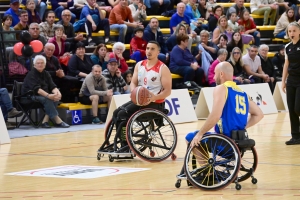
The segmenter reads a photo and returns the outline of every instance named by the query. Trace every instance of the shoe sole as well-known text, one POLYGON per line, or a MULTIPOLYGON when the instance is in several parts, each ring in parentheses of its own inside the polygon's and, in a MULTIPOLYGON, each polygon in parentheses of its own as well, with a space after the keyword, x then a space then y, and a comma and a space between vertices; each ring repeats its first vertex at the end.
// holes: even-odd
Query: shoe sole
POLYGON ((10 118, 21 117, 23 114, 23 112, 20 113, 13 116, 8 116, 8 118, 10 118))

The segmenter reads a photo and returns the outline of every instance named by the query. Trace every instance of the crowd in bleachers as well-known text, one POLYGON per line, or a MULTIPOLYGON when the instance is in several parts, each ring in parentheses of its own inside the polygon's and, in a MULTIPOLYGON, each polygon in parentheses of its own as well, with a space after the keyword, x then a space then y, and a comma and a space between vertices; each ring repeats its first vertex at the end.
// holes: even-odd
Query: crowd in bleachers
MULTIPOLYGON (((146 46, 149 41, 154 40, 160 44, 161 50, 159 59, 169 67, 171 72, 182 76, 182 81, 172 87, 179 88, 198 89, 204 86, 215 86, 214 78, 214 67, 220 62, 228 60, 234 68, 234 81, 241 84, 268 82, 273 92, 276 81, 280 80, 284 58, 283 46, 280 48, 272 60, 268 56, 269 47, 261 44, 261 32, 256 25, 254 15, 261 15, 264 23, 258 25, 276 25, 274 31, 274 37, 288 39, 285 35, 285 29, 289 23, 299 19, 299 11, 295 1, 285 2, 281 0, 250 0, 250 10, 244 6, 244 0, 235 0, 233 5, 225 11, 222 3, 228 3, 230 0, 223 0, 219 2, 200 0, 156 0, 107 0, 103 1, 89 0, 64 0, 58 1, 10 0, 10 7, 3 16, 3 41, 19 41, 20 33, 7 32, 17 30, 28 30, 33 40, 40 40, 44 47, 42 51, 34 54, 31 58, 16 55, 12 48, 15 43, 9 42, 4 43, 9 63, 17 61, 29 71, 35 68, 32 59, 37 55, 42 55, 46 58, 45 70, 49 72, 54 83, 60 90, 62 96, 59 101, 68 103, 78 101, 84 104, 92 104, 96 101, 109 103, 110 98, 101 99, 87 98, 99 89, 110 91, 97 94, 106 97, 130 92, 129 88, 131 72, 127 62, 130 58, 136 62, 146 59, 146 46), (105 79, 105 87, 100 87, 97 82, 93 91, 86 91, 92 85, 85 82, 88 77, 99 71, 99 65, 101 76, 95 76, 105 79), (169 24, 169 34, 167 38, 160 28, 160 20, 153 15, 159 15, 170 17, 169 24), (130 56, 125 56, 126 44, 130 44, 130 56), (95 48, 91 55, 86 53, 86 48, 95 48), (112 37, 111 33, 117 33, 117 37, 112 37), (80 99, 76 98, 80 92, 80 99), (51 9, 46 10, 49 5, 51 9), (100 30, 105 31, 98 34, 100 30)), ((93 122, 97 123, 101 122, 95 113, 93 122)))

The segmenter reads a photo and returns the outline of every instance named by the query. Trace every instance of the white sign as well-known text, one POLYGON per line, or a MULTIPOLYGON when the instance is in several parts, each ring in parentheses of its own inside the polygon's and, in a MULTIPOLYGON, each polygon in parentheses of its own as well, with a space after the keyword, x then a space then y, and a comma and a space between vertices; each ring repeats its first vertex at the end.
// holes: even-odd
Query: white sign
POLYGON ((288 111, 288 110, 286 95, 287 94, 282 91, 282 82, 277 82, 276 85, 273 95, 274 100, 277 108, 279 110, 288 111))
MULTIPOLYGON (((260 108, 264 114, 269 114, 278 113, 275 103, 268 84, 267 83, 263 83, 261 84, 260 84, 239 85, 239 87, 245 91, 250 97, 260 108)), ((207 118, 209 114, 212 110, 213 102, 213 93, 214 87, 210 87, 208 88, 202 88, 196 106, 195 111, 198 118, 198 119, 202 119, 207 118)))
POLYGON ((4 120, 1 108, 0 109, 0 145, 5 144, 9 144, 11 143, 10 138, 8 134, 7 128, 4 120))
MULTIPOLYGON (((179 123, 183 123, 188 122, 197 121, 197 117, 194 110, 192 102, 187 89, 181 89, 177 90, 173 90, 171 91, 171 95, 166 99, 165 104, 165 108, 169 110, 169 112, 168 116, 172 121, 174 124, 179 123)), ((116 109, 125 103, 126 103, 131 100, 130 99, 130 94, 125 94, 121 95, 114 95, 112 99, 107 117, 106 121, 108 122, 112 117, 115 110, 116 109)))
POLYGON ((8 175, 27 176, 44 177, 65 178, 87 179, 98 178, 103 177, 123 174, 143 171, 148 170, 150 169, 148 168, 135 168, 117 167, 113 167, 93 166, 67 165, 65 166, 61 166, 49 168, 45 168, 25 171, 10 173, 5 174, 8 175))

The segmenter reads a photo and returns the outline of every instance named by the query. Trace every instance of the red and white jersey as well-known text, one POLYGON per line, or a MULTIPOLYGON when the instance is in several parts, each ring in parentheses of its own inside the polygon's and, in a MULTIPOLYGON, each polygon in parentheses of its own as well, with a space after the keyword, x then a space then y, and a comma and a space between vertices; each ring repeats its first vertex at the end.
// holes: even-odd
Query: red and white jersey
MULTIPOLYGON (((148 69, 146 68, 148 60, 144 60, 140 62, 139 61, 137 68, 138 66, 138 86, 142 86, 146 88, 154 94, 159 94, 163 89, 163 87, 161 81, 161 70, 164 63, 158 60, 158 61, 152 68, 148 69)), ((162 102, 160 101, 155 101, 158 102, 162 102)))

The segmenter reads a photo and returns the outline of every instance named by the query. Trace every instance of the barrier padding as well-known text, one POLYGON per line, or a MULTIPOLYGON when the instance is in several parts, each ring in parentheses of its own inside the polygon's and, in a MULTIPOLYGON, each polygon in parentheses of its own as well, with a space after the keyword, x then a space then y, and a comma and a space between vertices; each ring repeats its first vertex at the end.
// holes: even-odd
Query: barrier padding
MULTIPOLYGON (((64 103, 60 104, 57 108, 62 108, 70 110, 80 110, 91 109, 92 107, 92 105, 84 105, 78 102, 79 103, 64 103)), ((99 103, 98 108, 103 108, 107 107, 107 104, 100 104, 99 103)))

